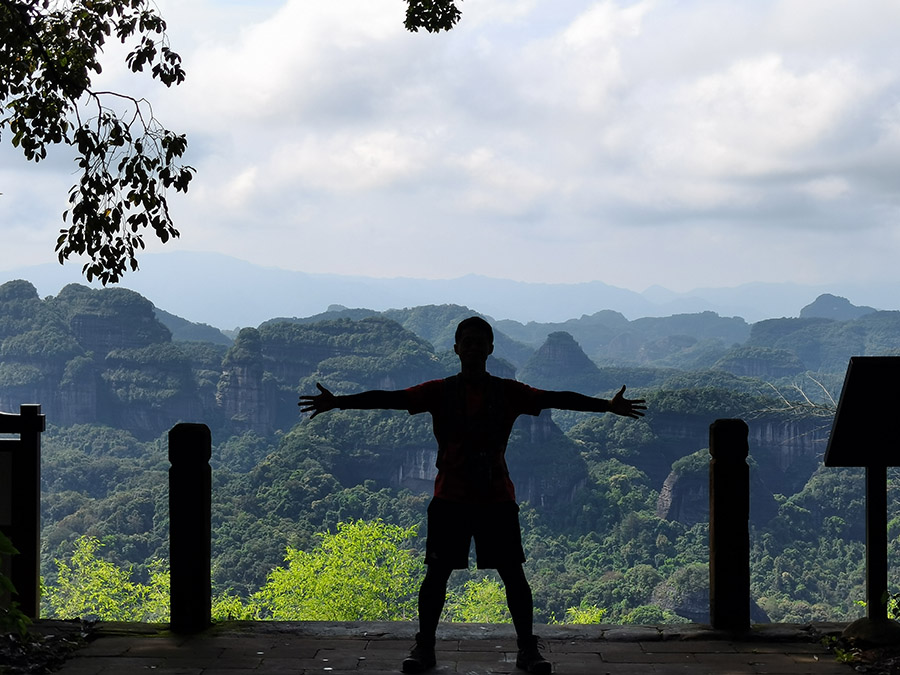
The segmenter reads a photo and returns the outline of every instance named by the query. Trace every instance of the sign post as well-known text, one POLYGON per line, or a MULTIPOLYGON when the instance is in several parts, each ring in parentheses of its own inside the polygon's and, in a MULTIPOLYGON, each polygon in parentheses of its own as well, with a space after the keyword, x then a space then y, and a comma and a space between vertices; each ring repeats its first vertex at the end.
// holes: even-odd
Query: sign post
POLYGON ((887 617, 887 466, 900 466, 900 449, 888 445, 897 442, 899 428, 895 421, 900 405, 900 357, 851 357, 825 455, 824 464, 829 467, 866 467, 866 570, 867 615, 849 624, 843 635, 878 644, 900 643, 900 624, 887 617))

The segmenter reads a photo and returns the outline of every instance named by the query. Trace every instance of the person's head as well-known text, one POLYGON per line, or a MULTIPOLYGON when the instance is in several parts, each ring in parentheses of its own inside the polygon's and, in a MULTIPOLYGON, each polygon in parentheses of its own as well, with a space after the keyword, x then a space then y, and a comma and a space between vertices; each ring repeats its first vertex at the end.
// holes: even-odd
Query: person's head
POLYGON ((477 316, 468 318, 459 323, 455 336, 454 352, 458 355, 464 372, 479 372, 484 369, 487 359, 493 350, 493 332, 491 326, 483 319, 477 316))
POLYGON ((455 337, 455 343, 459 344, 463 332, 469 330, 482 332, 487 338, 490 344, 493 345, 493 331, 491 326, 484 318, 477 316, 472 316, 461 321, 456 328, 455 337))

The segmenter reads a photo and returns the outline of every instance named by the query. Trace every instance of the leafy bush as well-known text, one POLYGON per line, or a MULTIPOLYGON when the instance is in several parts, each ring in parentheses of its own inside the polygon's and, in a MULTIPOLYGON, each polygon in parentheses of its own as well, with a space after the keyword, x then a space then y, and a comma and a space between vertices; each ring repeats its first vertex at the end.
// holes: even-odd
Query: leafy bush
MULTIPOLYGON (((0 634, 13 632, 21 636, 25 636, 31 620, 19 609, 19 605, 15 600, 10 600, 8 606, 0 606, 0 634)), ((0 560, 18 554, 10 539, 0 532, 0 560)), ((11 580, 0 571, 0 595, 16 595, 16 590, 11 580)))
POLYGON ((108 561, 103 560, 96 555, 103 545, 98 539, 84 535, 76 541, 69 560, 56 560, 57 572, 55 582, 46 586, 46 600, 49 616, 62 619, 89 619, 109 621, 166 622, 169 618, 169 572, 159 560, 153 567, 149 584, 143 584, 132 581, 131 569, 123 569, 108 561))
POLYGON ((461 590, 453 590, 449 592, 443 615, 443 620, 453 622, 486 623, 511 623, 512 619, 507 606, 505 592, 501 583, 490 577, 484 577, 479 580, 467 580, 461 590))
POLYGON ((371 522, 339 523, 336 533, 322 534, 320 544, 309 552, 288 547, 286 559, 288 565, 271 571, 267 583, 249 599, 256 617, 280 620, 368 621, 389 620, 408 620, 415 616, 415 595, 412 580, 422 567, 416 555, 402 546, 415 534, 415 528, 403 528, 378 521, 371 522))

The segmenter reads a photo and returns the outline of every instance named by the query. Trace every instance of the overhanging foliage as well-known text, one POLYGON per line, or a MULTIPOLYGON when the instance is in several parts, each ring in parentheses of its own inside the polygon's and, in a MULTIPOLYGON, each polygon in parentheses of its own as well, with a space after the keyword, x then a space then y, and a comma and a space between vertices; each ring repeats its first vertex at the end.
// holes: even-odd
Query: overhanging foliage
POLYGON ((30 161, 39 162, 47 157, 49 147, 66 144, 75 150, 79 178, 69 193, 69 206, 62 217, 69 225, 61 230, 55 247, 61 264, 73 254, 88 256, 82 270, 88 280, 96 278, 105 284, 118 281, 128 268, 137 270, 137 252, 145 247, 143 236, 148 227, 162 243, 178 235, 168 209, 167 190, 186 191, 195 170, 180 163, 187 147, 186 137, 168 130, 157 121, 148 100, 118 92, 96 90, 92 79, 101 73, 100 55, 109 39, 132 45, 125 62, 134 73, 149 69, 152 77, 168 87, 185 80, 180 56, 169 47, 164 20, 147 0, 118 0, 32 1, 0 0, 0 100, 3 106, 0 130, 30 161))

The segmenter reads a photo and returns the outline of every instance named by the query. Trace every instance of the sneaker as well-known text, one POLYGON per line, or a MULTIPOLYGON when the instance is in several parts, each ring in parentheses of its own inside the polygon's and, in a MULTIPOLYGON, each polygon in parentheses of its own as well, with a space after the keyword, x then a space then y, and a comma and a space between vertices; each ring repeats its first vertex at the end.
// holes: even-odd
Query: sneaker
POLYGON ((539 641, 538 636, 530 636, 529 638, 517 640, 518 652, 516 662, 516 667, 534 675, 550 675, 552 668, 552 664, 548 661, 544 659, 540 651, 543 646, 539 641))
POLYGON ((434 639, 429 641, 423 640, 417 632, 416 639, 416 643, 411 650, 409 656, 402 662, 402 673, 421 673, 432 668, 436 665, 436 661, 434 645, 434 639))

